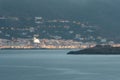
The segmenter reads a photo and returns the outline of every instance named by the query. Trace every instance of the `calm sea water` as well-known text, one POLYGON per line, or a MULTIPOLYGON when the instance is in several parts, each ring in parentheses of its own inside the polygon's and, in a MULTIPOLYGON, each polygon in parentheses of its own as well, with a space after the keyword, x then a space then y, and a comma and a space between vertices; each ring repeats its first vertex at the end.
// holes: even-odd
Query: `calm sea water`
POLYGON ((3 51, 5 50, 0 50, 0 80, 120 80, 120 56, 118 55, 66 55, 66 54, 69 50, 29 50, 20 50, 22 51, 16 50, 9 50, 3 51))

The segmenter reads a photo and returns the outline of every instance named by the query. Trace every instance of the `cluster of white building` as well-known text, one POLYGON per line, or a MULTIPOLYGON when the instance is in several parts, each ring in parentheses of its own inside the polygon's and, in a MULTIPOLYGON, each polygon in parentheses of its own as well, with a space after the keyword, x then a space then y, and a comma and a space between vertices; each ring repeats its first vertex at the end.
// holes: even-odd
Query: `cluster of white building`
POLYGON ((84 43, 76 41, 70 40, 61 40, 49 39, 51 40, 47 39, 39 39, 35 37, 32 39, 20 39, 22 38, 12 40, 2 39, 0 39, 0 48, 25 48, 23 47, 28 48, 48 48, 50 49, 55 48, 53 49, 58 48, 85 48, 95 45, 95 43, 84 43))

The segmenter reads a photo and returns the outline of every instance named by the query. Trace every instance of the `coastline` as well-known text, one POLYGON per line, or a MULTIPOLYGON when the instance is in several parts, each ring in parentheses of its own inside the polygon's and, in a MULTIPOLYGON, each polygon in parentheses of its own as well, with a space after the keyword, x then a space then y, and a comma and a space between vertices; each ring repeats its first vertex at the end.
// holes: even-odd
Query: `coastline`
POLYGON ((79 50, 81 49, 73 48, 0 48, 0 50, 79 50))
POLYGON ((87 48, 82 50, 75 51, 71 51, 66 54, 71 55, 120 55, 120 47, 114 47, 110 45, 96 45, 96 46, 91 48, 87 48))

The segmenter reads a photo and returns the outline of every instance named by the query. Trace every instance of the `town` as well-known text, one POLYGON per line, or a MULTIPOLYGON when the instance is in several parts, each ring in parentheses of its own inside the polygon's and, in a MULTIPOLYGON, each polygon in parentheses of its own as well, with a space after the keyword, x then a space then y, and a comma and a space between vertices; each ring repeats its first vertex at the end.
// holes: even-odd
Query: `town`
POLYGON ((42 17, 27 17, 23 18, 15 17, 7 17, 4 16, 0 17, 0 48, 3 49, 33 49, 31 48, 42 49, 77 49, 81 48, 81 49, 95 46, 97 44, 108 44, 116 46, 120 46, 118 44, 116 45, 114 41, 106 38, 98 31, 100 31, 99 27, 95 26, 96 25, 91 25, 87 22, 71 20, 61 19, 45 19, 42 17))

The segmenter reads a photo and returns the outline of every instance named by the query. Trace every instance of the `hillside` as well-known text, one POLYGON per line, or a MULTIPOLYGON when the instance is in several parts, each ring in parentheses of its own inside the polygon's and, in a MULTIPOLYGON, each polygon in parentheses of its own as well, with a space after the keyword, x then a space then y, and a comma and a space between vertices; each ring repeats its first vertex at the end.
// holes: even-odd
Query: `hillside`
POLYGON ((100 33, 102 29, 99 27, 95 25, 92 25, 87 22, 71 20, 63 19, 52 19, 54 20, 49 19, 45 19, 41 17, 0 17, 0 24, 1 22, 0 27, 1 25, 0 30, 0 38, 5 38, 9 39, 16 38, 32 38, 36 35, 41 39, 66 39, 66 40, 68 39, 80 41, 85 42, 102 42, 106 41, 106 39, 102 33, 100 33))
POLYGON ((120 18, 119 13, 120 15, 120 11, 119 7, 120 1, 118 0, 0 0, 0 15, 3 16, 10 16, 27 17, 42 16, 49 19, 58 19, 56 18, 62 19, 77 20, 77 21, 81 20, 85 22, 88 22, 93 25, 96 25, 102 28, 102 29, 101 33, 105 35, 106 37, 115 39, 120 39, 120 36, 117 34, 120 34, 119 29, 120 23, 119 25, 120 18))

